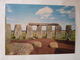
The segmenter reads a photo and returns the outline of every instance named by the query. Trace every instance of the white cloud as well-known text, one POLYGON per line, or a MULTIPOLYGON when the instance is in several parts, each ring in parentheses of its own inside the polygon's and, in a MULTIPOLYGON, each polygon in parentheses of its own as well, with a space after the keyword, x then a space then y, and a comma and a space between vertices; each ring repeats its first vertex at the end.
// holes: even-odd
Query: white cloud
POLYGON ((12 13, 12 10, 10 6, 8 4, 7 6, 7 12, 12 13))
POLYGON ((51 17, 50 19, 55 19, 55 17, 51 17))
MULTIPOLYGON (((75 16, 75 11, 74 13, 75 8, 74 7, 70 10, 66 10, 64 9, 69 7, 67 6, 68 7, 63 7, 60 9, 55 10, 60 12, 58 13, 64 14, 68 14, 69 18, 74 18, 75 16)), ((63 14, 62 16, 64 16, 63 14)))
POLYGON ((9 18, 7 16, 6 20, 11 21, 18 21, 18 19, 15 19, 9 18))
POLYGON ((40 15, 41 19, 49 19, 47 18, 53 15, 50 13, 53 13, 53 10, 49 7, 45 7, 40 9, 34 14, 39 15, 40 15))
POLYGON ((41 19, 44 19, 44 17, 41 17, 41 19))
POLYGON ((45 14, 41 16, 47 17, 52 16, 52 14, 45 14))
POLYGON ((48 7, 46 7, 39 9, 36 13, 36 15, 43 15, 41 14, 49 13, 49 14, 53 12, 53 10, 52 9, 48 7))
POLYGON ((58 11, 62 14, 66 13, 66 11, 62 8, 63 9, 59 9, 55 10, 58 11))

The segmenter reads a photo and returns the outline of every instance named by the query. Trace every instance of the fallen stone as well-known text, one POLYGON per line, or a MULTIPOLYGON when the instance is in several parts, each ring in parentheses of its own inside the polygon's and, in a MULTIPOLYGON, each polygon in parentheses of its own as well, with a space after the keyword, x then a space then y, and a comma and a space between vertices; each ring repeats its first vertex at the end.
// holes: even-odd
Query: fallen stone
POLYGON ((51 42, 50 45, 51 48, 58 48, 58 43, 56 42, 51 42))
POLYGON ((31 44, 35 47, 42 47, 42 43, 38 41, 36 41, 31 44))
POLYGON ((8 55, 15 55, 13 54, 20 55, 25 55, 30 54, 33 50, 34 49, 32 45, 33 44, 25 43, 11 43, 6 45, 6 50, 9 52, 8 55))

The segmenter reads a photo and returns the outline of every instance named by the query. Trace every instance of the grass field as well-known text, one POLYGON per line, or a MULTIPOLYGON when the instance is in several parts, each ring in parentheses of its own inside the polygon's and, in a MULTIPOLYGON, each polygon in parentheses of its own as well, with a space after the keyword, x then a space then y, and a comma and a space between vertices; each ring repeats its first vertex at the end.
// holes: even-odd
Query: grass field
MULTIPOLYGON (((56 38, 57 39, 62 40, 66 40, 65 35, 65 31, 62 31, 62 37, 60 38, 56 38)), ((75 40, 75 31, 72 31, 72 39, 70 40, 75 40)), ((43 31, 42 32, 43 37, 46 37, 46 33, 47 32, 43 31)), ((22 37, 25 37, 26 36, 26 32, 22 32, 22 37)), ((55 33, 55 31, 52 31, 52 35, 53 33, 52 37, 55 38, 55 33)), ((13 31, 11 35, 12 39, 14 36, 14 34, 13 36, 14 32, 13 31)), ((34 30, 33 35, 34 36, 36 36, 36 32, 34 30)), ((16 40, 17 40, 17 39, 16 38, 16 40)))

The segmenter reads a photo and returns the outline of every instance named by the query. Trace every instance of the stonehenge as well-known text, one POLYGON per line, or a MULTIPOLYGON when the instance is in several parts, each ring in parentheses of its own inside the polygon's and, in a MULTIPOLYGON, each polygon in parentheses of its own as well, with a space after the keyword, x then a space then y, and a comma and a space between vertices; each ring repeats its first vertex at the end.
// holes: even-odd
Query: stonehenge
MULTIPOLYGON (((29 23, 30 26, 37 26, 36 35, 38 38, 42 38, 42 26, 46 26, 46 32, 47 38, 52 38, 52 26, 58 26, 60 24, 56 23, 29 23)), ((60 34, 60 33, 59 32, 59 34, 60 34)))
POLYGON ((37 27, 36 35, 38 38, 42 38, 42 27, 43 26, 39 25, 37 27))
POLYGON ((32 26, 31 25, 27 25, 26 28, 26 33, 27 33, 25 38, 28 39, 33 37, 33 33, 32 26))
POLYGON ((66 25, 66 38, 69 40, 71 40, 72 34, 72 26, 70 25, 66 25))
POLYGON ((46 27, 47 38, 52 38, 52 26, 48 25, 46 27))
MULTIPOLYGON (((52 34, 53 29, 52 31, 52 26, 55 26, 55 38, 62 38, 62 27, 57 23, 29 23, 26 27, 26 34, 25 39, 33 38, 32 39, 34 38, 33 31, 34 33, 32 26, 37 26, 37 28, 35 32, 37 32, 35 34, 36 38, 40 39, 41 38, 45 37, 49 39, 53 37, 53 32, 52 34), (46 30, 44 31, 42 31, 42 26, 46 26, 46 30), (44 35, 45 35, 45 36, 44 37, 44 35)), ((14 28, 14 37, 19 39, 23 39, 22 34, 22 26, 20 24, 16 24, 14 28)), ((67 35, 65 37, 70 40, 72 36, 72 26, 70 25, 66 25, 65 33, 66 31, 65 35, 67 35)), ((6 36, 7 38, 5 39, 10 38, 11 38, 11 25, 10 24, 6 24, 6 36)))
POLYGON ((61 33, 62 29, 60 25, 56 25, 58 26, 55 26, 55 32, 56 38, 61 38, 62 33, 61 35, 61 33))
POLYGON ((22 26, 20 24, 16 24, 14 28, 14 36, 15 38, 19 38, 22 34, 22 26))
POLYGON ((11 40, 11 25, 10 24, 6 24, 5 32, 5 36, 6 40, 5 39, 6 43, 9 43, 11 40))

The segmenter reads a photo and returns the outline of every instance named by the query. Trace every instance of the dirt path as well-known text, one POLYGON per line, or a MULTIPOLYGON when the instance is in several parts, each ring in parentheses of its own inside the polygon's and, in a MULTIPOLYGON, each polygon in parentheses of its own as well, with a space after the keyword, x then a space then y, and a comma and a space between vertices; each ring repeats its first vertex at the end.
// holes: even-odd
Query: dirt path
POLYGON ((70 45, 73 44, 70 42, 71 44, 65 44, 64 42, 55 41, 58 43, 59 47, 60 48, 55 49, 57 48, 50 48, 49 46, 50 42, 54 42, 55 40, 48 39, 42 38, 44 39, 31 40, 26 40, 20 41, 12 40, 11 43, 17 42, 20 43, 31 43, 32 45, 32 42, 36 41, 40 41, 42 43, 42 47, 41 48, 37 47, 34 47, 34 50, 30 53, 33 54, 53 54, 56 53, 54 54, 58 53, 73 53, 75 48, 75 46, 74 45, 70 45), (63 51, 64 51, 65 52, 63 52, 63 51))

